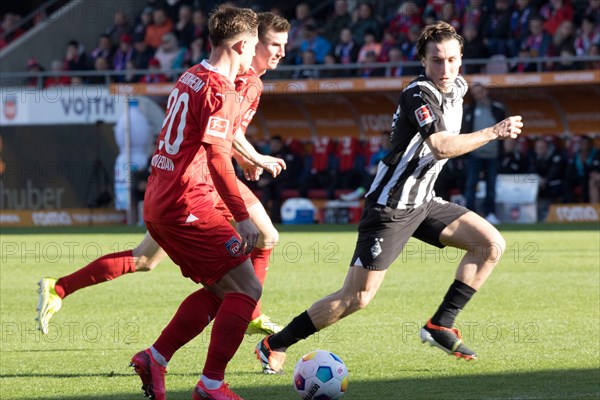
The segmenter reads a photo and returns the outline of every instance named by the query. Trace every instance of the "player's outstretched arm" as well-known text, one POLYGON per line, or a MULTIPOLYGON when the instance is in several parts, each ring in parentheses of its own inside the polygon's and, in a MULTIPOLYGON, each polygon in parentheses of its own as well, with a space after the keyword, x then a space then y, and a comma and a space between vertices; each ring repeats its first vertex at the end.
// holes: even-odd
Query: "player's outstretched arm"
POLYGON ((484 145, 493 140, 500 139, 517 138, 521 131, 523 124, 521 116, 511 116, 501 121, 495 125, 472 133, 467 134, 453 135, 447 132, 437 132, 429 136, 426 140, 426 142, 437 160, 451 158, 466 154, 484 145))

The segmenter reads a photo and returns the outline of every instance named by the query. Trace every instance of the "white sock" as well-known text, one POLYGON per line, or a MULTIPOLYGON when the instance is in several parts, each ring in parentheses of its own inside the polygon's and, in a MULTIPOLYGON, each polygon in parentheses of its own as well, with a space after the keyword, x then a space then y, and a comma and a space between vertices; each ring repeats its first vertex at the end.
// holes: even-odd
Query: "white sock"
POLYGON ((223 383, 223 381, 221 380, 216 380, 210 379, 203 375, 202 374, 201 379, 207 389, 211 390, 215 390, 219 388, 223 383))
POLYGON ((164 356, 159 353, 152 345, 150 348, 150 352, 151 351, 153 357, 157 363, 164 367, 167 367, 168 363, 168 362, 164 357, 164 356))

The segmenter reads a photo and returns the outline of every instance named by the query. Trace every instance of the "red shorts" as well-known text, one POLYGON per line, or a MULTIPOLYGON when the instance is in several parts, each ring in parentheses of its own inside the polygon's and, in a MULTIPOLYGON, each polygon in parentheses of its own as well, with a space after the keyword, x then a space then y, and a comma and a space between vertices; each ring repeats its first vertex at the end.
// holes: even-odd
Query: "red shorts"
POLYGON ((145 221, 148 231, 152 237, 165 251, 173 261, 180 267, 182 275, 191 279, 195 282, 210 285, 218 281, 231 270, 240 265, 250 257, 250 255, 244 255, 239 235, 219 210, 213 209, 206 212, 201 220, 183 224, 164 224, 145 221))
MULTIPOLYGON (((259 200, 253 192, 242 182, 238 179, 237 183, 240 194, 242 198, 247 209, 259 202, 259 200)), ((223 201, 219 196, 215 206, 222 214, 227 220, 234 220, 233 216, 223 201)))

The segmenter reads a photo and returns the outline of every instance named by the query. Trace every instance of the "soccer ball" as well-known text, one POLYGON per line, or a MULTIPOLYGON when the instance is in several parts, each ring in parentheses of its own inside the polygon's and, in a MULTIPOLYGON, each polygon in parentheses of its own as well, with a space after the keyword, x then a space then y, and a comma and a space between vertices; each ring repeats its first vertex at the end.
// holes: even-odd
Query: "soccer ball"
POLYGON ((338 356, 328 351, 322 350, 316 350, 305 355, 297 362, 293 375, 293 384, 301 398, 305 400, 333 400, 340 399, 346 391, 348 384, 348 372, 345 364, 338 356))

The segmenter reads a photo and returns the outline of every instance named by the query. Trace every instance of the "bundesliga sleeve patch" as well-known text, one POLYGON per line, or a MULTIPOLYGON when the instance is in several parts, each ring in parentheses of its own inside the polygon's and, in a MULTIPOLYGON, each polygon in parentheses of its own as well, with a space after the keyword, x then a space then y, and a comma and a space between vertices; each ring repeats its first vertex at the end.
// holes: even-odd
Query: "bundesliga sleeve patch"
POLYGON ((242 253, 242 248, 241 243, 237 237, 233 236, 232 238, 228 240, 225 244, 225 246, 228 252, 234 257, 239 257, 242 253))
POLYGON ((422 127, 433 122, 436 119, 429 105, 428 106, 427 104, 420 107, 416 110, 415 111, 415 115, 420 127, 422 127))
POLYGON ((206 132, 206 134, 224 139, 226 138, 229 126, 229 122, 227 119, 211 116, 208 121, 208 126, 206 132))

